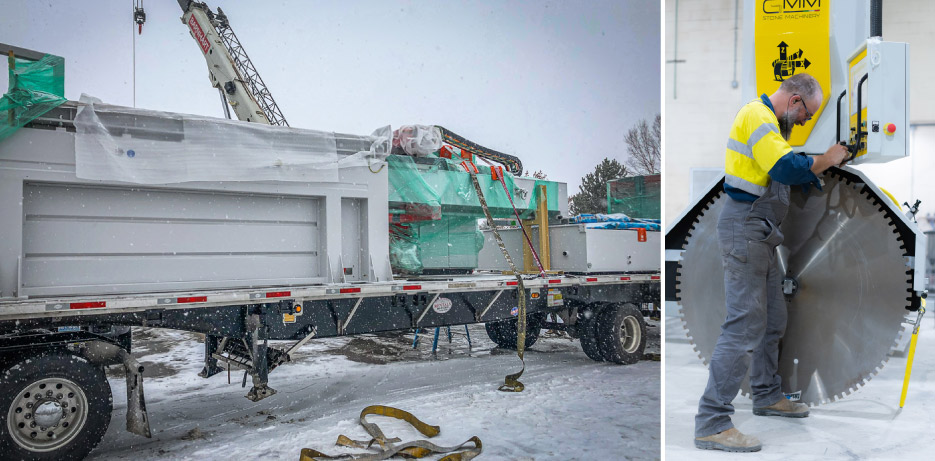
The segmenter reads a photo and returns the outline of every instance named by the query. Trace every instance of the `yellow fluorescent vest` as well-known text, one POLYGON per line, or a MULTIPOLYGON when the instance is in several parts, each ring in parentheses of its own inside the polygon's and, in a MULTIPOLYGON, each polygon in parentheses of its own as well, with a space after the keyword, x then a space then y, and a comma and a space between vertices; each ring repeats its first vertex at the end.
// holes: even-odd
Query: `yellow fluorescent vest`
POLYGON ((766 192, 770 179, 768 173, 779 159, 793 149, 779 133, 778 119, 772 110, 759 98, 744 105, 735 118, 727 141, 725 172, 725 183, 731 186, 752 194, 761 196, 766 192))

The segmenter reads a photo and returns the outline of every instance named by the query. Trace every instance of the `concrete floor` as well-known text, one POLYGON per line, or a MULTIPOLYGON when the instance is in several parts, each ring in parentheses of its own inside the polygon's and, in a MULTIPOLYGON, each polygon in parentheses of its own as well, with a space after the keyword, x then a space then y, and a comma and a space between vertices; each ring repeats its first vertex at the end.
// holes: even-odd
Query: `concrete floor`
POLYGON ((756 460, 898 459, 902 460, 935 459, 935 445, 931 432, 935 424, 935 315, 929 313, 923 320, 919 336, 908 395, 904 409, 898 408, 907 359, 899 353, 889 359, 882 371, 865 386, 840 401, 811 408, 810 416, 803 419, 752 416, 752 401, 743 395, 734 400, 736 411, 732 421, 741 432, 757 436, 763 444, 762 452, 754 454, 739 454, 698 450, 693 446, 694 415, 708 376, 707 370, 692 348, 675 310, 675 305, 667 304, 665 322, 665 423, 664 457, 669 460, 693 459, 697 460, 747 457, 756 460))

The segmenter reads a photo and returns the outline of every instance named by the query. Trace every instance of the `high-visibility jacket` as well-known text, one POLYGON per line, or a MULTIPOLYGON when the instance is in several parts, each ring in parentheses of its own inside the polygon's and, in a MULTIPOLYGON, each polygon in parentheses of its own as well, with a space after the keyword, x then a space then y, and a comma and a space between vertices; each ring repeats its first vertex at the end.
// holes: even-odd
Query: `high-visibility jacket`
POLYGON ((764 194, 771 179, 788 185, 817 183, 818 179, 810 170, 813 160, 805 156, 793 153, 791 146, 780 134, 777 117, 767 96, 764 95, 742 107, 736 116, 729 135, 726 151, 725 166, 725 187, 732 196, 749 194, 753 199, 764 194))

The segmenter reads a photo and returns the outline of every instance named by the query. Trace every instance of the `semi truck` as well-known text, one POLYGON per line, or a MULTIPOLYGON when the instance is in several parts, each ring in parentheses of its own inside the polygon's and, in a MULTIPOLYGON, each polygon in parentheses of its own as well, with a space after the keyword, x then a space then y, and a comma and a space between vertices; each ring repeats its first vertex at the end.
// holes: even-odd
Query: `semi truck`
MULTIPOLYGON (((269 379, 271 371, 291 361, 297 348, 317 338, 483 323, 490 338, 501 347, 516 349, 523 323, 526 347, 535 343, 541 328, 563 329, 580 340, 585 353, 594 360, 626 365, 642 359, 646 342, 645 305, 660 305, 660 266, 634 270, 505 272, 497 271, 429 275, 395 274, 389 256, 388 168, 381 168, 392 150, 390 130, 378 130, 369 136, 289 128, 263 85, 263 103, 249 97, 254 90, 235 69, 230 80, 212 79, 240 118, 240 108, 257 106, 245 120, 230 120, 112 106, 90 99, 65 102, 26 123, 0 143, 0 455, 20 459, 82 459, 100 442, 111 420, 112 396, 104 367, 121 365, 127 374, 127 431, 149 438, 151 432, 144 395, 144 368, 134 357, 132 326, 193 331, 204 335, 204 358, 199 375, 205 379, 233 369, 244 370, 242 385, 252 384, 245 397, 258 402, 289 383, 269 379), (525 302, 525 323, 518 317, 525 302), (546 322, 547 313, 562 321, 546 322)), ((230 42, 216 37, 222 21, 207 17, 203 4, 180 1, 186 22, 206 57, 227 54, 233 69, 245 66, 230 55, 230 42)), ((0 50, 19 59, 40 61, 44 54, 0 43, 0 50)), ((661 255, 657 237, 629 251, 661 255)), ((11 123, 27 110, 9 109, 11 123)))

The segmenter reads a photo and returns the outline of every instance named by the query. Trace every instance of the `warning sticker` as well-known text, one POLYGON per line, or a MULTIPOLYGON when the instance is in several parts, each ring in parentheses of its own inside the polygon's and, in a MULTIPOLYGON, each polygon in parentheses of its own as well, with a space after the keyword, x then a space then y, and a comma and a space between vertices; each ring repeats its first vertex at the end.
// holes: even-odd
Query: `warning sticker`
POLYGON ((549 307, 564 306, 563 299, 563 295, 560 289, 549 289, 548 292, 547 304, 549 307))
POLYGON ((296 323, 296 315, 292 314, 284 313, 283 316, 283 323, 285 324, 296 323))

